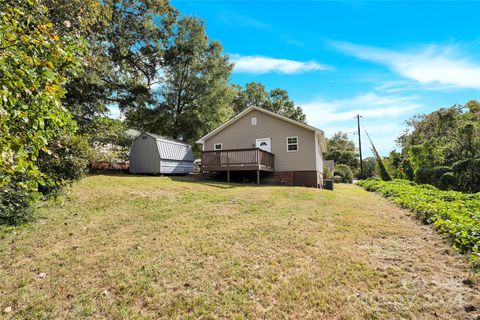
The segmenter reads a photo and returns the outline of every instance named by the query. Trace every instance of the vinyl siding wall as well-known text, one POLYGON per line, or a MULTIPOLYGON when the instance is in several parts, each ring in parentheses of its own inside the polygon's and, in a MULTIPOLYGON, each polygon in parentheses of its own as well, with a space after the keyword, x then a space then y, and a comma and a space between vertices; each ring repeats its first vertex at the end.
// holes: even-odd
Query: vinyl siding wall
POLYGON ((146 139, 142 139, 142 136, 137 137, 132 144, 129 159, 130 157, 130 173, 159 173, 160 169, 160 156, 158 150, 156 139, 153 138, 147 135, 146 139))
POLYGON ((130 173, 137 173, 186 174, 193 171, 193 166, 194 156, 190 146, 180 143, 164 140, 157 139, 147 134, 138 137, 133 141, 130 153, 130 173), (146 139, 141 138, 145 135, 146 139))
POLYGON ((318 163, 316 158, 316 154, 319 150, 318 141, 315 136, 314 132, 258 111, 253 110, 205 141, 203 148, 206 151, 212 151, 215 143, 222 143, 222 150, 232 149, 255 148, 256 139, 261 138, 271 138, 271 151, 275 156, 275 171, 323 171, 321 168, 317 170, 318 163), (287 137, 293 137, 298 136, 298 151, 292 152, 287 152, 287 137), (252 125, 251 117, 256 117, 257 121, 257 125, 252 125))

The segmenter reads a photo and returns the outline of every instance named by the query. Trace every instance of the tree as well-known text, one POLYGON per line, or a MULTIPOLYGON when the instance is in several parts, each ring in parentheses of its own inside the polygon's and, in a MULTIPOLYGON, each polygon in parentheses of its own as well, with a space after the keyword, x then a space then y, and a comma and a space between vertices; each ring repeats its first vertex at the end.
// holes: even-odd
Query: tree
POLYGON ((80 34, 89 42, 89 50, 82 58, 85 62, 84 72, 70 79, 67 85, 67 93, 64 102, 73 115, 80 127, 80 132, 84 132, 84 127, 90 125, 94 118, 105 115, 108 105, 116 105, 124 109, 149 105, 154 101, 154 87, 164 80, 159 76, 165 60, 164 53, 171 40, 176 20, 177 12, 166 0, 44 0, 49 9, 48 15, 55 24, 55 29, 62 34, 80 34))
POLYGON ((300 122, 305 123, 306 117, 301 107, 295 106, 295 103, 290 99, 287 91, 283 89, 274 89, 269 92, 267 92, 263 84, 254 82, 246 84, 244 89, 240 86, 235 86, 237 92, 233 101, 233 108, 236 115, 249 107, 256 106, 279 114, 300 122))
POLYGON ((464 105, 455 105, 449 108, 443 108, 426 115, 418 115, 406 122, 409 127, 397 141, 402 148, 401 157, 405 162, 410 164, 415 173, 414 178, 416 182, 433 184, 441 188, 458 188, 463 191, 469 191, 476 190, 475 186, 480 178, 476 175, 478 162, 477 160, 480 156, 480 103, 472 99, 464 105))
POLYGON ((306 123, 306 116, 303 112, 302 108, 295 105, 293 101, 289 99, 288 92, 283 89, 272 89, 269 94, 269 100, 264 108, 287 117, 302 123, 306 123))
POLYGON ((325 155, 325 160, 334 160, 336 164, 343 164, 347 165, 351 168, 357 168, 359 164, 358 154, 357 154, 354 142, 349 139, 347 133, 337 132, 331 138, 327 138, 327 149, 328 151, 325 155))
POLYGON ((71 135, 76 125, 61 103, 65 92, 63 88, 68 75, 75 74, 81 68, 80 61, 75 57, 82 51, 82 40, 74 35, 62 36, 55 33, 53 25, 46 17, 47 8, 36 0, 18 2, 0 1, 2 9, 0 16, 0 86, 0 210, 0 222, 14 223, 27 218, 32 213, 30 206, 34 200, 39 184, 44 184, 49 177, 40 171, 36 163, 41 152, 49 153, 48 145, 59 135, 71 135))
POLYGON ((404 179, 413 180, 414 178, 414 173, 410 161, 405 154, 392 150, 388 156, 383 158, 383 161, 388 170, 394 178, 400 179, 404 179))
POLYGON ((242 86, 238 85, 235 85, 236 93, 235 97, 233 101, 233 109, 236 115, 237 114, 248 108, 252 106, 262 107, 262 108, 266 106, 269 100, 268 95, 269 95, 265 88, 263 84, 255 82, 245 84, 245 89, 242 90, 242 86))
POLYGON ((374 176, 376 168, 376 159, 373 157, 368 157, 364 159, 363 160, 363 166, 364 174, 364 178, 370 178, 374 176))
POLYGON ((465 104, 465 107, 468 108, 469 112, 473 113, 478 115, 478 114, 480 111, 480 102, 479 102, 475 100, 471 100, 465 104))
POLYGON ((134 132, 133 134, 129 134, 129 131, 135 131, 133 130, 129 130, 123 121, 106 117, 100 117, 95 119, 89 127, 89 131, 84 134, 92 148, 93 146, 92 160, 97 161, 107 161, 112 163, 128 161, 128 153, 132 143, 138 132, 134 132))
POLYGON ((340 178, 340 182, 347 183, 352 183, 353 181, 353 175, 352 171, 350 167, 344 164, 339 164, 335 166, 334 176, 339 176, 340 178))
POLYGON ((142 131, 148 131, 165 135, 184 140, 191 143, 225 121, 232 114, 231 103, 233 96, 233 91, 229 83, 232 66, 224 52, 221 44, 215 41, 210 41, 206 35, 204 23, 196 18, 186 17, 178 22, 178 27, 170 47, 166 50, 163 71, 164 82, 155 90, 155 100, 149 106, 124 106, 128 123, 142 131))

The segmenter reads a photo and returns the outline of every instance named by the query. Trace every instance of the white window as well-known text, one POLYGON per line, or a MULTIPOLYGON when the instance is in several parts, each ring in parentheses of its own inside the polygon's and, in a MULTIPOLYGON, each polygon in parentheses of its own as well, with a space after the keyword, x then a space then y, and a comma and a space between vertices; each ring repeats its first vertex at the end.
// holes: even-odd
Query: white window
POLYGON ((296 136, 294 137, 287 137, 287 152, 293 152, 298 151, 298 137, 296 136))
POLYGON ((257 125, 257 118, 256 117, 252 117, 251 120, 251 124, 252 126, 257 125))
POLYGON ((214 150, 222 150, 222 143, 215 143, 214 146, 214 150))

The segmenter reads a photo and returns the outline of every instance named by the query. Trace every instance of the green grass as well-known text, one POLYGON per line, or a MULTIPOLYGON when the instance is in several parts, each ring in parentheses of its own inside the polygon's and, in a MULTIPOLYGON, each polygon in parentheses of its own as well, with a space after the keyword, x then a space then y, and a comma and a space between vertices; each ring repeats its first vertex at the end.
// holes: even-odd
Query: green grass
POLYGON ((73 186, 68 195, 58 202, 45 204, 40 210, 41 218, 34 223, 16 228, 0 228, 0 316, 4 318, 51 318, 164 319, 207 318, 250 319, 255 318, 286 319, 469 319, 479 315, 478 310, 467 311, 480 306, 478 275, 472 273, 469 263, 431 229, 416 222, 409 214, 374 194, 352 185, 335 185, 335 192, 293 187, 263 187, 172 179, 163 177, 111 176, 91 176, 73 186))

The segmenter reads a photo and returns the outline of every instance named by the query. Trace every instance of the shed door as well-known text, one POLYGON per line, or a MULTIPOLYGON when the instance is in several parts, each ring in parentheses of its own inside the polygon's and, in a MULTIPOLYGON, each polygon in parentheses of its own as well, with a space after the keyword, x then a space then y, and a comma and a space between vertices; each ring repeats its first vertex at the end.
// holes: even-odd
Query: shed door
POLYGON ((266 151, 269 152, 271 152, 271 138, 258 138, 260 139, 256 139, 256 147, 266 151))

